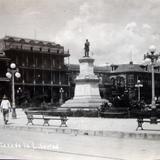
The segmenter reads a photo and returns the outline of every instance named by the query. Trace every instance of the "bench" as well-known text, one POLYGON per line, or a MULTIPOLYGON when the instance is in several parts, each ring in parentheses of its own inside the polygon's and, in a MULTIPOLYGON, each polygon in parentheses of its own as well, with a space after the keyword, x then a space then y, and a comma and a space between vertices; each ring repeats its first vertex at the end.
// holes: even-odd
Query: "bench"
POLYGON ((67 120, 68 120, 66 115, 61 113, 60 112, 58 117, 54 117, 51 115, 49 114, 52 112, 42 111, 25 111, 26 117, 27 115, 27 121, 28 119, 27 125, 31 124, 34 125, 33 120, 36 119, 43 120, 44 122, 43 121, 43 126, 47 124, 48 126, 50 125, 49 122, 51 120, 60 120, 61 122, 60 127, 65 126, 63 127, 67 127, 67 123, 66 125, 67 120))
POLYGON ((136 132, 140 127, 142 131, 143 129, 143 125, 142 127, 143 123, 157 124, 160 123, 160 119, 159 121, 157 117, 152 117, 150 118, 137 118, 137 121, 138 125, 136 129, 136 132))

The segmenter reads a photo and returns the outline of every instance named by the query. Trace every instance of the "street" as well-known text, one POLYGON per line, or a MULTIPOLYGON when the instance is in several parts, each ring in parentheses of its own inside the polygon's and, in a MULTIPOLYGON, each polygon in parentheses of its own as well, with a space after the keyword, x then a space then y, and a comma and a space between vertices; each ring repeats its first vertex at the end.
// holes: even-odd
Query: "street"
POLYGON ((62 160, 73 160, 71 159, 78 160, 82 159, 85 160, 100 160, 104 159, 109 160, 156 160, 160 159, 160 155, 159 151, 160 145, 159 141, 152 140, 121 138, 102 137, 73 135, 61 134, 55 134, 41 133, 29 131, 25 131, 5 129, 0 129, 0 158, 7 159, 11 158, 20 159, 36 159, 40 160, 43 159, 47 160, 51 159, 62 160))

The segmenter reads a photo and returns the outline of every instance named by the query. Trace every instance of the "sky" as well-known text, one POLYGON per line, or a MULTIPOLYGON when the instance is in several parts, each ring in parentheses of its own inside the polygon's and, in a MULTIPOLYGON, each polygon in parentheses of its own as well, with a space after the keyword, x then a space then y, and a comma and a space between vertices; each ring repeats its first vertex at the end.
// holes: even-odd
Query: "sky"
POLYGON ((155 45, 157 49, 157 54, 160 50, 160 0, 0 0, 0 38, 2 38, 6 35, 27 38, 31 38, 39 40, 52 41, 63 45, 65 49, 70 51, 70 63, 78 63, 78 59, 84 55, 84 44, 86 39, 88 39, 90 43, 90 54, 95 60, 95 65, 118 64, 122 64, 129 63, 131 60, 135 63, 142 63, 144 55, 147 52, 150 45, 155 45))

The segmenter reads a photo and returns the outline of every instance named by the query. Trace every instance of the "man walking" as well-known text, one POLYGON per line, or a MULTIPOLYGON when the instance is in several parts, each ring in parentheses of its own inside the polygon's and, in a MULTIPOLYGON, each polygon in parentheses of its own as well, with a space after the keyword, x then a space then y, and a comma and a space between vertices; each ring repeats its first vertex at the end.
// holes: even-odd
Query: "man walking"
POLYGON ((1 107, 1 111, 3 114, 4 124, 7 124, 9 119, 9 111, 11 110, 11 106, 9 101, 7 97, 5 96, 7 95, 4 95, 0 106, 1 107))

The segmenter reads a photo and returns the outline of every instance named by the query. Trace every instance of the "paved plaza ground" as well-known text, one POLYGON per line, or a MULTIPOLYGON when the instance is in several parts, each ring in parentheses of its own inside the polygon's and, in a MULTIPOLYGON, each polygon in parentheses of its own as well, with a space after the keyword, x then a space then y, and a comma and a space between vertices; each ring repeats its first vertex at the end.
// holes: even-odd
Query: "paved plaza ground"
POLYGON ((26 125, 27 121, 26 116, 22 109, 17 109, 17 119, 12 119, 10 116, 9 124, 5 126, 3 123, 2 114, 0 114, 0 159, 21 159, 28 160, 32 159, 39 160, 50 160, 54 159, 59 160, 100 160, 104 159, 109 160, 156 160, 160 159, 159 149, 160 147, 160 124, 156 125, 144 124, 145 130, 141 131, 142 130, 136 131, 137 124, 136 119, 123 119, 101 118, 68 117, 68 127, 59 127, 60 123, 59 121, 50 121, 50 126, 43 126, 43 120, 34 120, 35 125, 26 125))
POLYGON ((160 155, 159 151, 160 145, 159 141, 155 140, 140 139, 122 138, 109 137, 91 136, 78 135, 76 136, 72 134, 62 134, 54 133, 50 134, 39 132, 31 132, 20 130, 20 131, 5 129, 0 128, 0 134, 1 132, 0 141, 0 158, 13 158, 23 160, 56 160, 156 160, 160 159, 160 155))
MULTIPOLYGON (((79 134, 105 136, 117 136, 122 137, 126 135, 135 138, 138 134, 138 138, 153 138, 160 139, 160 124, 155 125, 153 124, 145 123, 143 124, 144 130, 140 130, 136 131, 137 124, 137 120, 135 119, 127 119, 99 118, 76 117, 68 117, 69 120, 67 122, 68 127, 59 127, 60 125, 60 121, 49 121, 50 125, 51 126, 43 126, 43 120, 34 120, 35 125, 31 125, 27 126, 27 119, 25 114, 23 110, 21 109, 17 109, 16 111, 17 115, 17 119, 12 119, 10 114, 10 117, 9 124, 4 127, 31 130, 43 131, 54 132, 59 132, 79 134)), ((0 125, 3 129, 4 126, 2 116, 2 114, 0 114, 0 125)))

